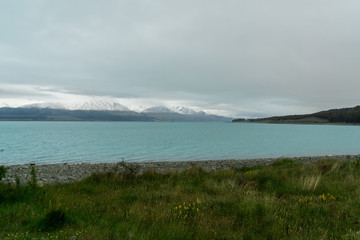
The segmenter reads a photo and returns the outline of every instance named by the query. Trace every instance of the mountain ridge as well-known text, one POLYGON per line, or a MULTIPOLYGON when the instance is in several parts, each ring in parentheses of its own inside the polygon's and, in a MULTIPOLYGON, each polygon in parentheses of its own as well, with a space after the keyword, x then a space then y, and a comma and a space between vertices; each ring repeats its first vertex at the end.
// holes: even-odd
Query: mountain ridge
POLYGON ((202 111, 198 111, 188 108, 179 106, 175 107, 169 107, 161 106, 145 109, 144 111, 140 112, 133 111, 117 102, 103 101, 98 101, 94 102, 88 101, 89 102, 73 103, 66 104, 62 103, 50 103, 52 102, 29 104, 15 108, 7 107, 0 108, 0 121, 126 121, 171 122, 231 122, 231 119, 226 117, 208 114, 202 111))
MULTIPOLYGON (((197 111, 193 109, 187 107, 181 106, 165 106, 159 105, 151 107, 145 108, 144 110, 138 111, 130 110, 130 108, 123 105, 116 101, 102 100, 98 100, 94 101, 72 102, 69 103, 55 102, 45 102, 22 105, 17 108, 31 108, 52 109, 75 110, 84 110, 107 111, 132 111, 140 113, 169 113, 190 114, 207 114, 203 111, 197 111)), ((8 107, 10 106, 4 103, 3 107, 8 107)), ((0 109, 2 106, 0 104, 0 109)))
POLYGON ((146 113, 171 113, 188 114, 192 114, 196 115, 200 114, 202 115, 207 114, 203 111, 197 111, 193 109, 181 106, 173 106, 169 107, 161 106, 155 106, 146 109, 141 112, 146 113))
POLYGON ((88 110, 109 111, 130 111, 128 108, 121 104, 117 102, 113 101, 105 101, 101 100, 103 101, 94 101, 74 102, 70 103, 52 102, 37 103, 31 104, 23 105, 17 108, 43 108, 54 109, 75 110, 88 110))

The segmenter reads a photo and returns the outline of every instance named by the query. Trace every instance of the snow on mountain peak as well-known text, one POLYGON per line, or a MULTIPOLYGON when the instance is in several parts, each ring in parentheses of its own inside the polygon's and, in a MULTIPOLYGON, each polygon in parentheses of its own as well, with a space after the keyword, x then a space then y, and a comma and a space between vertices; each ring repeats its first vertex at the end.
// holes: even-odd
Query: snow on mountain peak
POLYGON ((193 109, 185 107, 179 106, 170 107, 160 106, 154 106, 156 107, 151 107, 144 110, 143 112, 146 113, 170 113, 187 114, 196 115, 200 114, 202 115, 206 113, 202 111, 197 111, 193 109))
POLYGON ((72 110, 90 110, 109 111, 131 111, 126 107, 124 106, 119 103, 111 101, 90 101, 86 102, 78 103, 71 105, 70 108, 72 110))
POLYGON ((0 103, 0 108, 9 107, 9 105, 5 103, 1 102, 0 103))
POLYGON ((40 108, 44 109, 42 108, 49 109, 66 109, 66 107, 61 103, 57 103, 45 102, 43 103, 37 103, 24 105, 19 107, 20 108, 40 108))
POLYGON ((178 113, 181 114, 205 114, 205 112, 201 111, 197 111, 193 109, 181 106, 174 106, 176 107, 172 107, 172 109, 173 111, 178 113))
MULTIPOLYGON (((20 106, 19 108, 31 108, 52 109, 77 110, 84 110, 107 111, 132 111, 128 108, 121 104, 116 101, 106 100, 89 100, 91 101, 81 102, 70 103, 60 102, 51 102, 37 103, 20 106)), ((206 115, 206 113, 202 111, 198 111, 191 108, 180 106, 162 106, 157 106, 151 107, 141 111, 139 108, 138 112, 149 113, 176 113, 186 115, 206 115)), ((1 102, 0 107, 2 107, 1 102)))
POLYGON ((56 109, 77 110, 88 110, 109 111, 131 111, 126 107, 124 106, 119 103, 111 101, 86 101, 88 102, 67 103, 54 103, 50 102, 40 103, 30 104, 19 107, 22 108, 39 108, 56 109))
POLYGON ((3 102, 0 102, 0 108, 4 107, 8 107, 9 105, 3 102))
POLYGON ((175 112, 170 109, 170 108, 163 106, 156 106, 148 108, 143 111, 145 113, 168 113, 175 112))

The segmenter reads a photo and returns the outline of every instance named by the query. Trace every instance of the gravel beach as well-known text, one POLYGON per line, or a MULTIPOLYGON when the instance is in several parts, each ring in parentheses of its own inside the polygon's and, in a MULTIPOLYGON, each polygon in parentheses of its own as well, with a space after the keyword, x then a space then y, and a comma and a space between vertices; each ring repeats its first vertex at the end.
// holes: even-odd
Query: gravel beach
MULTIPOLYGON (((61 184, 80 180, 85 178, 96 172, 112 171, 117 165, 117 163, 99 163, 89 164, 85 163, 77 164, 68 164, 57 164, 35 165, 34 166, 36 170, 38 182, 39 185, 52 184, 61 184)), ((149 162, 133 163, 129 162, 129 164, 136 164, 140 166, 140 173, 149 170, 153 170, 157 172, 166 172, 175 171, 180 172, 186 170, 193 164, 202 168, 206 171, 212 171, 231 168, 240 168, 246 166, 267 165, 285 157, 280 158, 249 159, 245 160, 219 160, 197 161, 162 162, 149 162)), ((30 179, 30 173, 31 165, 11 165, 9 168, 5 178, 1 182, 16 184, 16 176, 20 177, 20 183, 23 184, 27 183, 30 179)), ((345 161, 353 161, 360 158, 360 154, 358 155, 348 155, 326 156, 298 157, 289 158, 295 161, 305 163, 313 163, 320 160, 331 159, 335 159, 345 161)))

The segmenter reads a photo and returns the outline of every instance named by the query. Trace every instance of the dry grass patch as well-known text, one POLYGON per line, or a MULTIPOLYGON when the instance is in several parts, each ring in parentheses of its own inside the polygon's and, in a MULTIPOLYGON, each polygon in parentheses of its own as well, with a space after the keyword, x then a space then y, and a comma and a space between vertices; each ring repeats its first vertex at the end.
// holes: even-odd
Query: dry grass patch
POLYGON ((300 185, 301 189, 305 190, 309 190, 314 191, 318 186, 322 177, 320 174, 313 174, 315 175, 305 176, 300 178, 300 185))

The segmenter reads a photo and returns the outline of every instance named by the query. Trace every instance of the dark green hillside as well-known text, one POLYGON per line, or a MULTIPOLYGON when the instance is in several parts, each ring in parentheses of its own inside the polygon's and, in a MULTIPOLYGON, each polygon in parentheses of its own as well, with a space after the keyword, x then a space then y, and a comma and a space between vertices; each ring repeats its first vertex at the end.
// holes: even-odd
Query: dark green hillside
POLYGON ((319 112, 311 114, 297 115, 278 116, 266 118, 252 119, 248 120, 240 119, 236 119, 232 122, 248 122, 271 123, 303 123, 326 124, 360 124, 360 106, 350 108, 334 109, 319 112))

